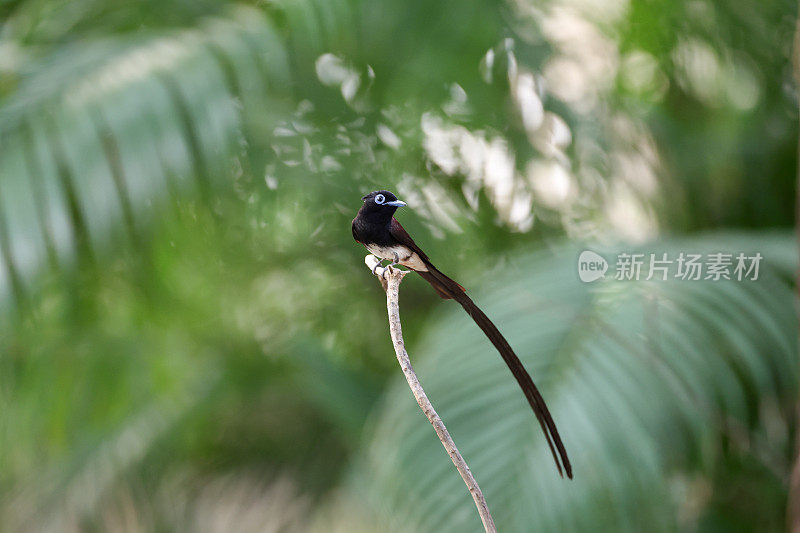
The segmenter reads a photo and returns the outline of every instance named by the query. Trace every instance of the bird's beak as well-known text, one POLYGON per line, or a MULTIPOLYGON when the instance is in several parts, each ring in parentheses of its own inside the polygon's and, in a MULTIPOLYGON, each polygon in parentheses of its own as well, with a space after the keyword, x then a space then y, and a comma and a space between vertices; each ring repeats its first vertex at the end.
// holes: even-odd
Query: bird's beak
POLYGON ((386 202, 385 205, 388 205, 398 207, 402 207, 408 205, 404 202, 399 200, 394 201, 386 202))

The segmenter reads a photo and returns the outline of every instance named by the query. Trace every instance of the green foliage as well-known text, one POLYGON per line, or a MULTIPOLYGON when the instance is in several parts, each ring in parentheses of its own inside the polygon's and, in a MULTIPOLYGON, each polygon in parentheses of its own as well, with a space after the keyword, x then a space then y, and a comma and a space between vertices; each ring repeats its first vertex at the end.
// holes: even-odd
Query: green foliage
POLYGON ((73 263, 77 247, 87 256, 111 242, 138 241, 147 221, 163 212, 170 194, 176 199, 199 190, 209 201, 212 188, 228 177, 231 158, 238 148, 241 122, 233 98, 251 101, 269 88, 287 84, 286 59, 281 45, 265 18, 251 10, 240 8, 232 18, 208 20, 195 30, 144 39, 121 39, 113 45, 72 46, 58 51, 26 76, 18 91, 4 101, 3 116, 2 200, 0 210, 4 231, 0 232, 4 263, 10 279, 1 288, 15 287, 18 298, 23 296, 23 288, 48 260, 55 265, 73 263))

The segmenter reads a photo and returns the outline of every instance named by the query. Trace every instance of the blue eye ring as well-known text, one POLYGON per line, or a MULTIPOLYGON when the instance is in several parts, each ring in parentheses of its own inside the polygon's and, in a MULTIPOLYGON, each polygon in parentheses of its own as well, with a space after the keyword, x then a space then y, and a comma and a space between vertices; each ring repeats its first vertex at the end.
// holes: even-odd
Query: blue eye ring
POLYGON ((385 200, 385 199, 384 195, 380 194, 377 194, 374 198, 375 203, 379 205, 380 205, 384 204, 385 200))

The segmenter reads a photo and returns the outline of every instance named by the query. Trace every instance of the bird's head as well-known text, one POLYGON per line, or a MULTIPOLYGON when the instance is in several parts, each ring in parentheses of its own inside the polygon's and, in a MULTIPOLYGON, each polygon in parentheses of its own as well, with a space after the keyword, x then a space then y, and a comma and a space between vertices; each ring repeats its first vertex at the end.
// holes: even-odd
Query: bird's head
POLYGON ((386 214, 390 219, 398 207, 406 206, 405 202, 398 200, 394 194, 386 190, 382 190, 372 192, 362 197, 363 205, 361 209, 362 213, 386 214))

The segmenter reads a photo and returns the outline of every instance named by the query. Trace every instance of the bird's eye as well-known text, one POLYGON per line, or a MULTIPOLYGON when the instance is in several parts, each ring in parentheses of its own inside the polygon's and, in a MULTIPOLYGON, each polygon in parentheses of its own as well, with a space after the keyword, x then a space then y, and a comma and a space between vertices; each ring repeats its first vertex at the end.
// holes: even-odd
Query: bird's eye
POLYGON ((385 202, 385 198, 384 195, 380 194, 379 194, 374 197, 374 199, 375 203, 380 205, 384 203, 385 202))

